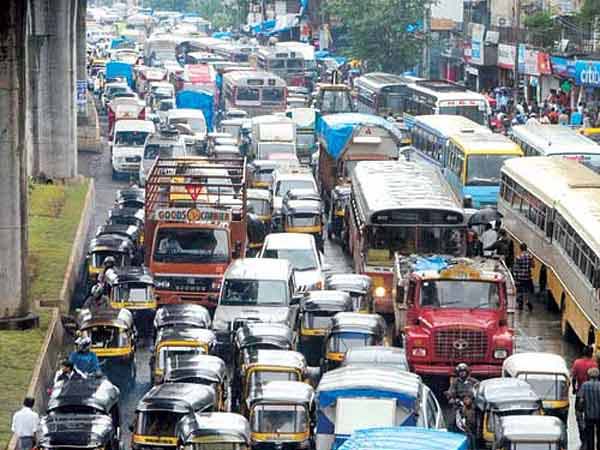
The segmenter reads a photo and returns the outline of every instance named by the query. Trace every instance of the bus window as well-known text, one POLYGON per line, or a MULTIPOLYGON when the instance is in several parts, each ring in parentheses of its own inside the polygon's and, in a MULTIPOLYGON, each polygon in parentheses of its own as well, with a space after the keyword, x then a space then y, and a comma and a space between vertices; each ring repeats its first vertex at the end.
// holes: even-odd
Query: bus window
POLYGON ((262 101, 267 102, 279 103, 283 101, 284 93, 282 88, 263 88, 262 95, 262 101))
POLYGON ((255 88, 244 87, 240 87, 237 91, 237 96, 236 100, 241 101, 259 101, 260 95, 259 89, 255 88))
POLYGON ((303 60, 299 59, 291 59, 287 61, 287 68, 290 69, 302 69, 303 65, 303 60))
POLYGON ((269 69, 284 69, 285 67, 285 61, 283 60, 274 59, 269 61, 269 69))

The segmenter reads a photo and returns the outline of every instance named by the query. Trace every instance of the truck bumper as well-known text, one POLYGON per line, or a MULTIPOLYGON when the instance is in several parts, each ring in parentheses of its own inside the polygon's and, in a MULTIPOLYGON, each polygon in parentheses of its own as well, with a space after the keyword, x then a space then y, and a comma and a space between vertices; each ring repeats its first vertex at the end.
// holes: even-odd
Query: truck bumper
POLYGON ((161 291, 157 290, 156 292, 158 305, 182 303, 192 303, 201 305, 213 312, 217 305, 218 301, 218 292, 195 293, 189 292, 181 292, 161 291))
MULTIPOLYGON (((422 376, 442 376, 446 377, 454 375, 456 364, 447 364, 449 365, 442 364, 430 365, 423 363, 415 364, 411 362, 412 371, 422 376)), ((497 377, 501 376, 502 369, 502 365, 471 364, 467 362, 471 371, 471 375, 477 378, 484 378, 497 377)))

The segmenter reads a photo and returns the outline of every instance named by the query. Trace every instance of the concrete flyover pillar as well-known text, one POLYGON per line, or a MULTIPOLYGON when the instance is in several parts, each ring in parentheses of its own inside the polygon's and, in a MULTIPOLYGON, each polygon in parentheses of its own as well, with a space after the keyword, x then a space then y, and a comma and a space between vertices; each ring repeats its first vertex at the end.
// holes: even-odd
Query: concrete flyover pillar
POLYGON ((27 71, 26 38, 26 17, 28 2, 21 0, 5 0, 0 17, 0 211, 0 305, 0 327, 5 327, 9 319, 17 319, 25 317, 31 311, 27 300, 26 277, 27 229, 27 182, 26 171, 27 99, 26 95, 27 71))
MULTIPOLYGON (((78 83, 85 82, 87 81, 87 72, 86 68, 87 64, 86 37, 86 24, 87 0, 77 0, 76 31, 76 79, 78 83)), ((87 103, 78 103, 77 121, 78 125, 87 125, 88 121, 87 118, 88 114, 87 107, 87 103)), ((87 99, 87 86, 83 92, 87 99)))
POLYGON ((37 63, 32 69, 32 77, 34 96, 32 100, 33 138, 33 176, 42 174, 53 179, 65 179, 74 177, 77 173, 76 118, 76 66, 75 43, 76 35, 75 28, 77 5, 77 0, 33 0, 32 19, 32 36, 29 47, 36 52, 30 59, 37 63))

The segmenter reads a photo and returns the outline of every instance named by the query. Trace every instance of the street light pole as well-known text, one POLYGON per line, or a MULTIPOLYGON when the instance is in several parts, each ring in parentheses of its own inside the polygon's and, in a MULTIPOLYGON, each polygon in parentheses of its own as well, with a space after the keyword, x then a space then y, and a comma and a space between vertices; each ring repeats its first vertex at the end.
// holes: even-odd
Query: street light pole
POLYGON ((514 84, 513 91, 514 89, 514 99, 515 105, 518 97, 519 85, 519 71, 518 67, 519 61, 519 46, 520 24, 521 4, 521 0, 515 0, 515 11, 516 15, 515 20, 516 27, 515 42, 515 53, 513 82, 514 84))

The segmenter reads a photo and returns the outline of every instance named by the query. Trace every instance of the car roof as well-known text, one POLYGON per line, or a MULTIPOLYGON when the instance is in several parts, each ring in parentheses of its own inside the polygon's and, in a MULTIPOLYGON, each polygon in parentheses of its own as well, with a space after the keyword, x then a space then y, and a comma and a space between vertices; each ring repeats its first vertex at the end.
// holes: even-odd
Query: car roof
POLYGON ((266 249, 299 249, 314 248, 316 247, 315 243, 314 236, 304 233, 271 233, 266 236, 264 242, 263 247, 266 249))
POLYGON ((168 119, 177 118, 200 118, 204 119, 204 115, 202 111, 198 109, 186 108, 178 108, 176 109, 172 109, 167 112, 168 119))
POLYGON ((155 132, 156 128, 154 123, 148 120, 128 119, 123 119, 117 121, 114 126, 115 132, 124 131, 136 131, 151 132, 155 132))
POLYGON ((228 267, 223 278, 236 279, 274 280, 286 280, 292 271, 292 266, 287 260, 266 258, 259 259, 255 258, 243 258, 235 261, 228 267))

